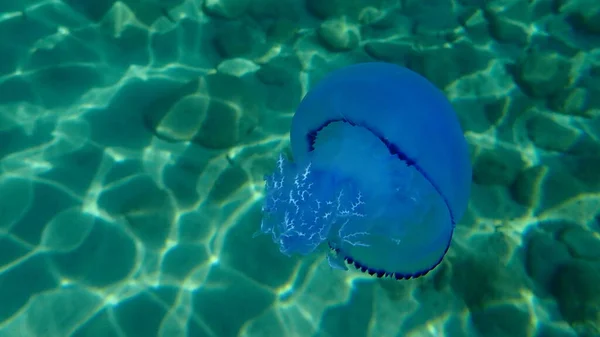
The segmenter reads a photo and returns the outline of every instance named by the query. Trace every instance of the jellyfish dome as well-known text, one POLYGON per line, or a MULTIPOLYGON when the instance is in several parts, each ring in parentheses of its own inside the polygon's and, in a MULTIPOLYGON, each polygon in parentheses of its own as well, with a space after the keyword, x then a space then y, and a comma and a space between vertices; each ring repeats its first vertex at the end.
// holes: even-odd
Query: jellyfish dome
POLYGON ((399 279, 415 278, 426 274, 441 262, 449 247, 456 222, 463 216, 468 203, 472 172, 467 145, 453 108, 442 92, 420 75, 400 66, 386 63, 362 63, 334 71, 317 84, 302 100, 293 118, 290 135, 294 163, 280 155, 275 171, 266 178, 262 223, 259 233, 270 234, 283 254, 310 254, 326 247, 328 260, 332 267, 346 270, 348 264, 377 277, 389 276, 399 279))

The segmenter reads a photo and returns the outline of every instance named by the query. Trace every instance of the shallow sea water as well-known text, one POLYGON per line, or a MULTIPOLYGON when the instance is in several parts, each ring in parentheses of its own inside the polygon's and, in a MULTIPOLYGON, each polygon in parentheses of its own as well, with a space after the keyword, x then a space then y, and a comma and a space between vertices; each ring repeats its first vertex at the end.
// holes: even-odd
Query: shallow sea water
POLYGON ((0 4, 0 337, 351 337, 600 337, 600 2, 590 0, 130 0, 3 0, 0 4), (289 131, 292 115, 303 95, 329 71, 351 64, 378 60, 404 65, 426 77, 446 93, 455 108, 470 147, 474 171, 471 204, 458 225, 445 262, 423 278, 405 281, 374 278, 356 271, 331 270, 322 254, 288 258, 280 253, 268 236, 252 238, 260 223, 265 174, 270 173, 280 152, 289 152, 289 131))

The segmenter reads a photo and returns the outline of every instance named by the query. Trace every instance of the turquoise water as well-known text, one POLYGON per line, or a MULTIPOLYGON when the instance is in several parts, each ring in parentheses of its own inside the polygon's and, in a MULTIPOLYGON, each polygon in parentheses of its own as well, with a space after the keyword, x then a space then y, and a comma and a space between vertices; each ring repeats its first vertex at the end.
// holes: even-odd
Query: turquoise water
POLYGON ((177 337, 182 336, 389 337, 600 337, 600 50, 600 3, 594 0, 395 0, 193 0, 65 1, 3 0, 0 10, 0 337, 177 337), (445 261, 426 277, 405 281, 379 279, 354 271, 331 270, 323 254, 287 258, 267 237, 252 238, 260 225, 264 175, 271 172, 280 152, 289 152, 290 121, 301 98, 324 75, 345 65, 376 60, 397 63, 419 72, 444 91, 455 107, 470 148, 474 172, 470 207, 458 225, 445 261))

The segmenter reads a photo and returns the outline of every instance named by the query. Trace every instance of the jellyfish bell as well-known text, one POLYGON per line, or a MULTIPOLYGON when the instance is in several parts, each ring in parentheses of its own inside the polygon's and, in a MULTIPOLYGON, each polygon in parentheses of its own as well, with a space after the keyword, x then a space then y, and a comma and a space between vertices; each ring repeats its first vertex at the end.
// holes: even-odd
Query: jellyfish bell
POLYGON ((295 163, 281 157, 274 172, 266 178, 266 193, 261 232, 270 233, 283 254, 309 254, 323 243, 332 248, 327 260, 335 269, 346 269, 346 263, 372 275, 394 277, 398 279, 421 277, 441 262, 450 244, 454 227, 466 209, 470 192, 471 170, 467 146, 454 111, 443 94, 423 77, 405 68, 388 63, 363 63, 335 71, 320 82, 304 97, 293 118, 290 136, 295 163))

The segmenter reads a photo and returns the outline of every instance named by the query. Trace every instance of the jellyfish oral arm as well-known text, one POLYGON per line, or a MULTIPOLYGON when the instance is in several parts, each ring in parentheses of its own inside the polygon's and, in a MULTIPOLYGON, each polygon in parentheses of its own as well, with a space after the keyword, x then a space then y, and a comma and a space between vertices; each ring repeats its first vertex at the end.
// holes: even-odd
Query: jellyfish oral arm
POLYGON ((351 193, 352 188, 349 182, 342 183, 336 175, 326 171, 312 170, 312 162, 301 167, 280 155, 275 172, 265 178, 265 188, 266 194, 263 209, 263 219, 261 225, 261 233, 271 234, 274 242, 278 244, 281 252, 287 255, 298 253, 304 255, 312 252, 322 243, 327 241, 333 231, 340 228, 340 224, 348 223, 352 218, 365 216, 360 212, 361 196, 359 192, 351 193))

